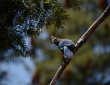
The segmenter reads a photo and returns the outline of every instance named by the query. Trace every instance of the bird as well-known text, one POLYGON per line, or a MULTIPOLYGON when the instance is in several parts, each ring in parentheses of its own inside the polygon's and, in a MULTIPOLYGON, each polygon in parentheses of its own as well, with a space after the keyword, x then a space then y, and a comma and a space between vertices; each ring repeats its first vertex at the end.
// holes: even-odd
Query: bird
POLYGON ((58 46, 60 50, 63 54, 64 58, 63 56, 63 60, 65 63, 67 59, 71 59, 72 58, 74 54, 73 55, 73 50, 75 47, 75 45, 72 40, 68 39, 65 39, 57 38, 53 36, 51 36, 51 39, 54 44, 58 46))

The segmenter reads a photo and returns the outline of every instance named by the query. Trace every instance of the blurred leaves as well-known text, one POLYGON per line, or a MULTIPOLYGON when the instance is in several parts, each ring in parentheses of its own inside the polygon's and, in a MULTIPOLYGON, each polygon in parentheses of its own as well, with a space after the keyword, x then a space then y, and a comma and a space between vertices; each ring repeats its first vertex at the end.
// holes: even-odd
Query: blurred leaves
MULTIPOLYGON (((3 60, 7 58, 3 56, 20 56, 27 57, 30 53, 28 45, 26 43, 25 38, 30 36, 32 40, 31 44, 33 49, 31 50, 36 58, 36 62, 37 70, 33 78, 32 82, 36 84, 41 84, 48 85, 61 63, 63 55, 62 54, 57 47, 50 42, 50 37, 48 37, 44 38, 44 37, 49 35, 50 34, 60 38, 67 38, 73 40, 75 44, 77 41, 81 36, 89 27, 101 14, 104 10, 103 9, 107 6, 106 3, 101 3, 107 0, 91 0, 93 1, 87 0, 83 1, 83 4, 79 2, 82 0, 77 1, 73 0, 61 0, 62 2, 55 0, 0 0, 0 60, 3 60), (43 39, 39 38, 45 32, 41 33, 42 29, 45 28, 49 28, 47 34, 43 35, 43 39), (80 11, 72 11, 81 8, 81 4, 82 6, 82 10, 80 11), (34 36, 36 36, 39 35, 39 37, 33 39, 33 35, 34 36), (54 30, 56 27, 57 31, 54 30), (61 29, 61 28, 65 28, 66 29, 61 29)), ((66 69, 58 82, 59 85, 109 85, 109 80, 105 81, 108 77, 110 74, 110 67, 109 69, 110 63, 109 64, 110 56, 110 29, 109 31, 110 25, 110 17, 107 18, 98 28, 90 37, 86 43, 81 47, 75 55, 66 69)), ((3 76, 8 73, 3 73, 3 75, 1 73, 0 78, 1 81, 3 77, 3 76)))

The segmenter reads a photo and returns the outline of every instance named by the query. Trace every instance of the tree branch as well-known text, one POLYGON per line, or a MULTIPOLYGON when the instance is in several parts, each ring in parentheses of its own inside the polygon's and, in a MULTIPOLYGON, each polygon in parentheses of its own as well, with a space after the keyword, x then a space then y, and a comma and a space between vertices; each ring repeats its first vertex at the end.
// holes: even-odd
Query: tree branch
MULTIPOLYGON (((82 45, 86 42, 89 37, 100 24, 110 15, 110 3, 108 6, 99 18, 92 24, 89 28, 82 36, 77 42, 73 51, 74 55, 82 45)), ((63 62, 61 66, 59 68, 52 80, 49 85, 55 85, 55 84, 59 78, 66 67, 69 63, 71 59, 68 59, 66 63, 63 62)))

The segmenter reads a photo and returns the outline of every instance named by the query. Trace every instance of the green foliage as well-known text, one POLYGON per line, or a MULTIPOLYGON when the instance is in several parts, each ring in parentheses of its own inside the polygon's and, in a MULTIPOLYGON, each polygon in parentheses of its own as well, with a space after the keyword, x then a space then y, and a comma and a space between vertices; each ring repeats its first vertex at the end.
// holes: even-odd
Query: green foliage
POLYGON ((27 48, 26 43, 24 39, 26 37, 30 37, 34 36, 39 35, 39 34, 43 28, 48 27, 52 24, 58 29, 58 28, 62 28, 65 23, 65 22, 68 18, 68 17, 65 10, 62 8, 61 4, 57 2, 57 0, 23 0, 0 0, 0 53, 1 55, 5 53, 3 52, 11 51, 11 53, 17 56, 23 55, 21 56, 27 56, 27 54, 31 54, 29 52, 28 46, 27 48))

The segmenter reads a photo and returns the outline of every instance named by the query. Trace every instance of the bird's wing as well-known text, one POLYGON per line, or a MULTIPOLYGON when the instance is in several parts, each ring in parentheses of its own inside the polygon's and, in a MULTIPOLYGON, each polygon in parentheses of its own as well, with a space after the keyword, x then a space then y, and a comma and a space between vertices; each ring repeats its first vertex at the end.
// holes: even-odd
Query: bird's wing
POLYGON ((73 41, 66 39, 61 39, 63 40, 59 43, 59 47, 65 46, 69 46, 74 45, 73 41))
POLYGON ((72 58, 73 57, 73 53, 65 46, 64 47, 64 58, 72 58))

